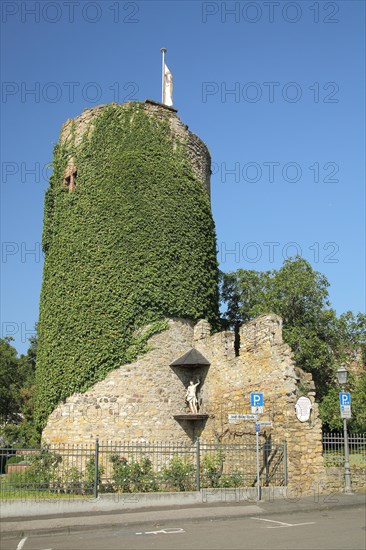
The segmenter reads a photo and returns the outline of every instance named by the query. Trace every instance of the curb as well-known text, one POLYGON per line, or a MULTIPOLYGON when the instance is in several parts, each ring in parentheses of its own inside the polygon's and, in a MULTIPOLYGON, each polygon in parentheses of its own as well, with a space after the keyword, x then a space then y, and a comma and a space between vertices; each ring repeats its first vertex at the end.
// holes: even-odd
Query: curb
POLYGON ((177 524, 179 522, 193 522, 203 520, 208 521, 238 518, 263 513, 263 509, 259 505, 230 506, 226 508, 219 506, 206 508, 200 507, 165 510, 148 510, 136 512, 127 512, 95 516, 91 515, 73 518, 39 518, 28 521, 8 521, 1 524, 1 539, 17 538, 27 536, 44 534, 68 534, 84 530, 123 527, 130 527, 140 525, 156 526, 177 524))
POLYGON ((322 511, 337 508, 359 507, 366 505, 366 493, 349 495, 339 494, 318 497, 318 502, 312 497, 304 497, 297 502, 281 501, 259 501, 255 503, 241 502, 214 503, 206 505, 178 506, 170 509, 160 508, 118 511, 104 514, 99 513, 83 515, 72 515, 55 517, 45 516, 29 519, 19 518, 7 519, 1 523, 1 536, 2 540, 29 536, 55 534, 68 534, 90 529, 127 528, 139 525, 152 526, 172 525, 182 521, 187 522, 209 521, 231 519, 254 515, 295 514, 301 512, 322 511))

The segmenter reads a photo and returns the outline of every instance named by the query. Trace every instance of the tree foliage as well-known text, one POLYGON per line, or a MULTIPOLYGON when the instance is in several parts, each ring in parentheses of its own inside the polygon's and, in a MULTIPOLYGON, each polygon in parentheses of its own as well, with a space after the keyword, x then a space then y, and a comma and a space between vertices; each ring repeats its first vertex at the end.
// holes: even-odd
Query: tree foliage
MULTIPOLYGON (((305 259, 299 257, 285 261, 281 269, 264 272, 249 271, 240 269, 232 273, 221 273, 221 300, 226 309, 224 316, 229 325, 235 327, 261 314, 273 312, 283 319, 283 340, 290 345, 297 365, 306 371, 312 373, 316 386, 317 396, 323 403, 322 409, 323 420, 328 427, 335 426, 334 418, 339 417, 339 401, 335 404, 335 396, 339 391, 335 384, 337 368, 344 362, 352 368, 352 364, 365 364, 366 337, 366 316, 360 313, 356 315, 349 311, 337 317, 335 310, 330 307, 328 290, 329 284, 325 276, 314 270, 305 259)), ((365 425, 366 400, 362 405, 362 399, 364 383, 362 378, 353 382, 355 409, 358 420, 353 423, 353 427, 365 425)))
POLYGON ((143 104, 107 105, 93 121, 93 132, 86 131, 82 142, 76 146, 72 139, 55 147, 53 172, 45 201, 43 244, 46 253, 40 309, 37 372, 37 423, 41 428, 56 405, 75 392, 83 392, 106 375, 110 370, 129 362, 145 351, 148 335, 165 327, 161 320, 167 317, 206 318, 215 325, 218 319, 218 277, 215 232, 208 195, 202 183, 194 175, 185 148, 172 140, 169 123, 146 113, 143 104), (77 167, 76 191, 70 193, 63 183, 65 167, 72 156, 77 167), (150 334, 140 334, 139 328, 151 324, 150 334))
POLYGON ((1 424, 6 424, 18 420, 19 416, 19 403, 18 372, 18 367, 19 363, 16 350, 10 343, 13 338, 7 337, 0 340, 0 418, 1 424))
POLYGON ((38 445, 39 441, 39 433, 36 431, 33 420, 34 408, 34 401, 35 363, 37 347, 37 337, 35 336, 30 338, 30 346, 26 355, 17 356, 17 351, 10 343, 12 339, 8 338, 0 339, 0 436, 3 445, 8 445, 21 447, 38 445))
MULTIPOLYGON (((350 431, 358 433, 365 432, 366 426, 366 372, 357 377, 350 375, 350 380, 347 386, 347 390, 351 393, 351 405, 352 415, 348 422, 348 427, 350 431)), ((339 387, 334 386, 329 390, 320 403, 320 411, 323 422, 326 428, 332 431, 341 431, 343 427, 343 422, 340 415, 339 396, 339 387)))

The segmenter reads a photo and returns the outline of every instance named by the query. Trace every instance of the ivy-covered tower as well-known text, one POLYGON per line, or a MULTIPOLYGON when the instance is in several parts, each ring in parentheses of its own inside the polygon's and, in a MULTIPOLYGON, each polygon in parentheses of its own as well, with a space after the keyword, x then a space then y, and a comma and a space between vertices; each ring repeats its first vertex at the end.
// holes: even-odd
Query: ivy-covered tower
POLYGON ((218 318, 218 275, 214 221, 211 214, 209 193, 210 158, 206 145, 179 120, 175 109, 148 100, 143 103, 109 104, 86 110, 78 117, 65 123, 54 153, 53 172, 45 200, 43 243, 45 259, 40 309, 37 361, 37 421, 40 429, 58 403, 76 392, 83 392, 113 369, 131 361, 145 350, 147 338, 164 327, 163 318, 180 317, 196 320, 205 318, 215 325, 218 318))

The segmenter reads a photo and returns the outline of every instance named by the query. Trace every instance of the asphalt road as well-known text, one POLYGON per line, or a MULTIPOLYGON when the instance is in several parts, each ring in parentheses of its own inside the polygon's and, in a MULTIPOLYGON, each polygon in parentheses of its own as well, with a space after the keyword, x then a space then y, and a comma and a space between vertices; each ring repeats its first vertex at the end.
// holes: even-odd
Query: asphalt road
POLYGON ((366 550, 366 522, 365 507, 361 506, 350 507, 330 510, 275 514, 226 519, 181 521, 177 520, 176 525, 157 525, 145 524, 116 528, 92 529, 68 534, 38 535, 2 541, 2 550, 112 550, 116 549, 131 550, 147 549, 176 550, 184 549, 191 550, 239 549, 260 550, 366 550))

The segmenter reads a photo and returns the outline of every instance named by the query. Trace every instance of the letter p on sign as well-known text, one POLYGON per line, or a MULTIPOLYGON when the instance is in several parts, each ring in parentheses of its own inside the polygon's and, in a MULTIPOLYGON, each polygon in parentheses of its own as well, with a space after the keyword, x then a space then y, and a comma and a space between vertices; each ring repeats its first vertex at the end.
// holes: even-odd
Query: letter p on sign
POLYGON ((347 405, 351 405, 351 398, 350 393, 341 392, 339 395, 340 403, 341 406, 347 405))
POLYGON ((262 406, 264 405, 263 394, 261 393, 251 393, 250 398, 251 406, 254 407, 262 406))

